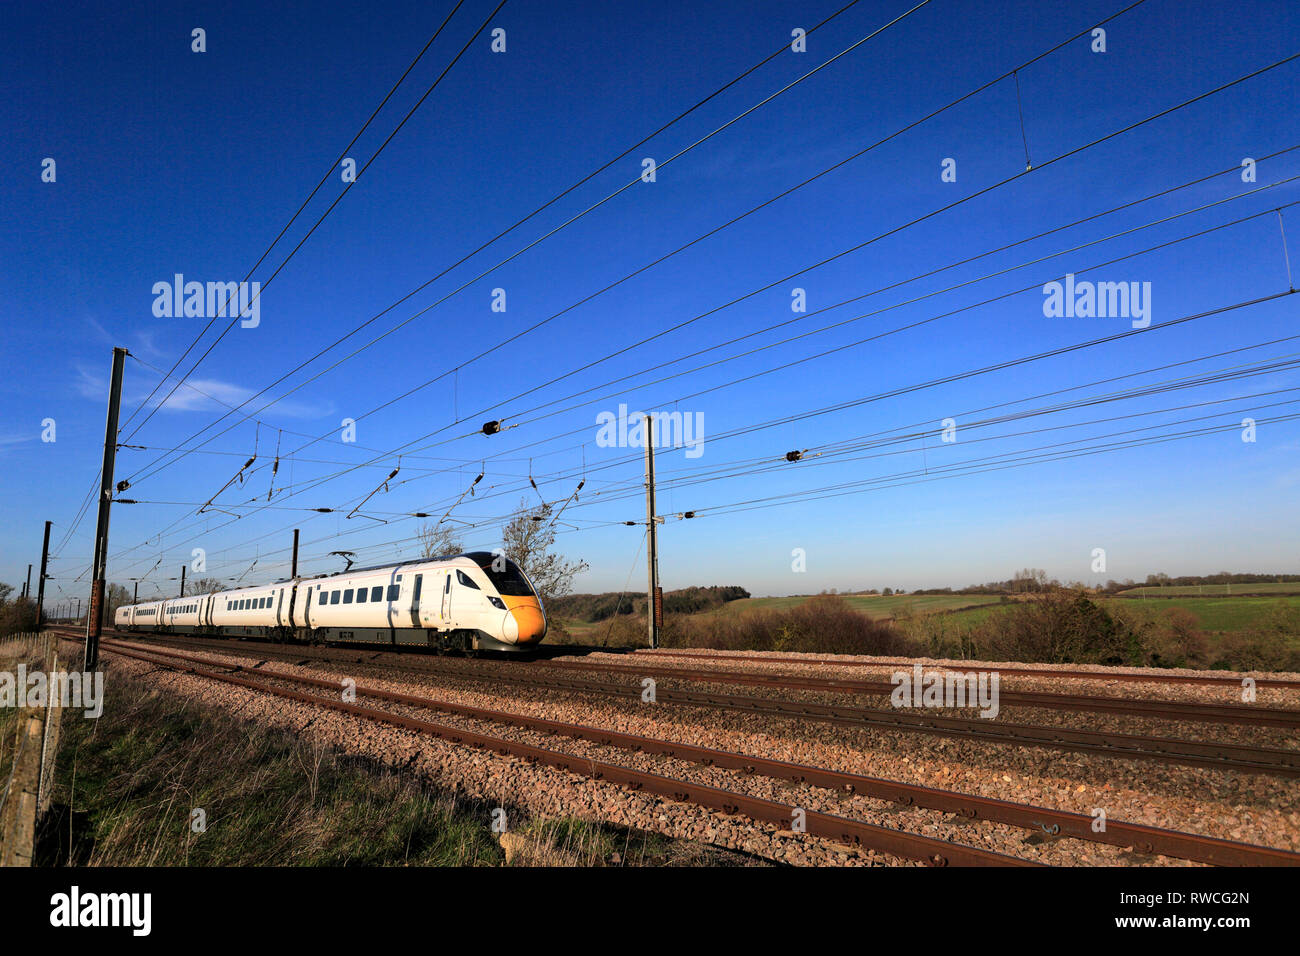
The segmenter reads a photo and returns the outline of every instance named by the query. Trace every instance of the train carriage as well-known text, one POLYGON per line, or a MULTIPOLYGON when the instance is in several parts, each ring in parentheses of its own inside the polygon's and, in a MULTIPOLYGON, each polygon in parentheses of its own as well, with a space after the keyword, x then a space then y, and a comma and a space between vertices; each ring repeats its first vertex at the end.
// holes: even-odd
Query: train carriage
POLYGON ((547 631, 545 612, 533 586, 519 566, 500 553, 474 552, 402 564, 353 569, 332 575, 284 581, 119 608, 114 620, 119 629, 316 642, 358 642, 431 646, 441 650, 526 650, 540 643, 547 631))

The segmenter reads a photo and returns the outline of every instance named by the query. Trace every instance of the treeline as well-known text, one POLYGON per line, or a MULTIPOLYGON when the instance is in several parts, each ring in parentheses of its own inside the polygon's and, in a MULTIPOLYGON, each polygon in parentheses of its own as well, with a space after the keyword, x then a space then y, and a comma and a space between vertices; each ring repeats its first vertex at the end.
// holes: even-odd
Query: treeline
POLYGON ((1114 585, 1121 589, 1125 587, 1139 587, 1215 585, 1238 584, 1283 583, 1300 582, 1300 574, 1266 573, 1234 573, 1222 571, 1215 574, 1198 576, 1182 576, 1172 577, 1163 573, 1149 574, 1142 584, 1129 580, 1119 585, 1112 581, 1107 584, 1108 588, 1114 585))
MULTIPOLYGON (((575 594, 551 599, 547 604, 547 613, 558 618, 588 622, 604 621, 615 615, 646 615, 647 600, 644 594, 622 594, 607 592, 599 594, 575 594)), ((710 586, 706 587, 691 587, 665 592, 663 598, 664 614, 689 614, 716 608, 732 601, 751 597, 750 592, 740 586, 710 586)))
MULTIPOLYGON (((912 595, 981 594, 1045 594, 1065 590, 1111 594, 1139 587, 1174 587, 1204 585, 1243 585, 1269 583, 1300 583, 1300 574, 1272 573, 1245 573, 1219 572, 1214 574, 1173 576, 1163 573, 1148 574, 1145 580, 1140 582, 1131 578, 1120 581, 1112 579, 1103 584, 1091 585, 1076 581, 1065 584, 1054 578, 1050 578, 1040 569, 1024 569, 1007 580, 989 582, 957 589, 949 588, 927 588, 912 590, 912 595)), ((870 594, 877 593, 873 590, 858 593, 870 594)), ((883 593, 891 593, 887 587, 883 593)))

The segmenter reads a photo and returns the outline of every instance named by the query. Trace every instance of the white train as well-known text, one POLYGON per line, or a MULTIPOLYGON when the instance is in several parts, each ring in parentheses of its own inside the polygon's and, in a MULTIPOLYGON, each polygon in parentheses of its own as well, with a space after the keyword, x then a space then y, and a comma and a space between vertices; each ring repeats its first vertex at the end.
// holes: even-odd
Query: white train
POLYGON ((403 564, 358 569, 314 578, 296 578, 270 584, 120 607, 113 622, 119 630, 223 636, 242 636, 313 642, 361 642, 431 646, 441 650, 526 650, 540 643, 548 630, 544 610, 531 582, 514 561, 486 552, 470 553, 403 564))

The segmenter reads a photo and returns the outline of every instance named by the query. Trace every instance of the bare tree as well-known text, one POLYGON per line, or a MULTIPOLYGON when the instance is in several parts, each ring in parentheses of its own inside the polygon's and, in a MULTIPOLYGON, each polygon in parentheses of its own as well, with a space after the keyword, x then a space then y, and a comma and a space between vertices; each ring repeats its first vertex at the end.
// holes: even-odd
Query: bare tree
POLYGON ((544 503, 536 507, 531 506, 525 497, 516 512, 502 529, 503 548, 507 556, 518 564, 532 581, 543 602, 569 593, 572 588, 572 579, 579 573, 588 569, 589 565, 581 559, 572 562, 553 551, 556 534, 552 521, 553 506, 544 503))
POLYGON ((1042 569, 1036 568, 1025 568, 1016 572, 1011 582, 1011 590, 1015 592, 1041 592, 1048 589, 1048 581, 1046 572, 1042 569))
POLYGON ((212 594, 226 589, 226 585, 216 578, 199 578, 188 584, 187 589, 190 594, 212 594))
POLYGON ((426 524, 421 527, 418 533, 423 549, 423 555, 426 559, 462 553, 464 549, 463 542, 454 525, 445 524, 426 524))

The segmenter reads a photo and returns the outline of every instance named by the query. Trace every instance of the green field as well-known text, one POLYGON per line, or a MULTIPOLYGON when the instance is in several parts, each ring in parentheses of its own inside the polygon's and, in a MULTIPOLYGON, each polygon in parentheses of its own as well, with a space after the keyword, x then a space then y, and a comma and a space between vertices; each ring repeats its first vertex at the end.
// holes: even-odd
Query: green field
POLYGON ((1282 604, 1293 610, 1300 608, 1300 597, 1274 597, 1188 597, 1159 600, 1150 600, 1145 603, 1154 609, 1178 607, 1188 611, 1196 616, 1202 629, 1208 631, 1234 631, 1243 630, 1260 624, 1282 604))
POLYGON ((1118 592, 1118 596, 1124 598, 1140 598, 1159 597, 1164 598, 1189 596, 1200 597, 1264 595, 1300 595, 1300 582, 1271 582, 1250 584, 1214 584, 1156 587, 1140 587, 1118 592))
MULTIPOLYGON (((1284 604, 1294 611, 1300 609, 1300 597, 1229 597, 1209 598, 1184 597, 1155 601, 1139 602, 1154 613, 1161 613, 1174 608, 1186 610, 1195 616, 1201 629, 1207 632, 1234 632, 1261 626, 1284 604)), ((986 606, 955 612, 950 618, 952 624, 962 629, 971 628, 981 623, 998 610, 994 606, 986 606)), ((1121 611, 1126 607, 1131 607, 1131 601, 1119 598, 1101 599, 1101 604, 1112 606, 1121 611)))

